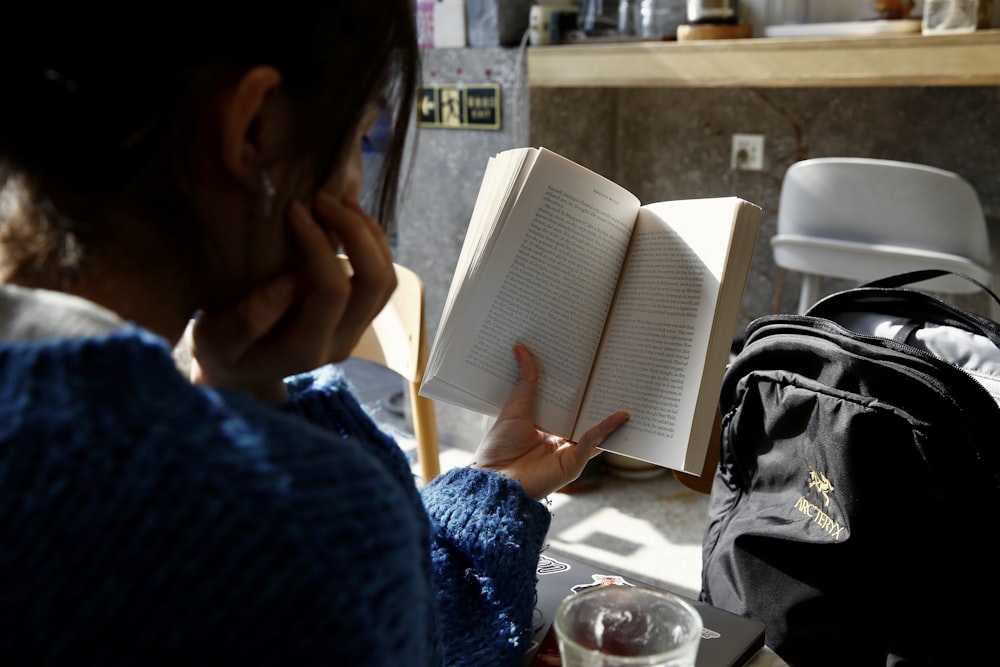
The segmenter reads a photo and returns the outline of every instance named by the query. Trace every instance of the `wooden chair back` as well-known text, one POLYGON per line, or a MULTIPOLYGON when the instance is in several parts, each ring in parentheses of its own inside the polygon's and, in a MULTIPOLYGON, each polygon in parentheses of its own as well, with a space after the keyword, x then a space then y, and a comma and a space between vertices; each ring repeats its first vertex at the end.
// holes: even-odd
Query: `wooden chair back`
POLYGON ((350 356, 382 365, 400 376, 406 381, 413 429, 417 447, 417 455, 423 481, 427 483, 440 474, 440 449, 434 402, 430 399, 419 395, 418 391, 422 381, 428 355, 428 346, 424 313, 424 288, 421 278, 409 268, 394 264, 398 285, 390 300, 365 332, 350 356))

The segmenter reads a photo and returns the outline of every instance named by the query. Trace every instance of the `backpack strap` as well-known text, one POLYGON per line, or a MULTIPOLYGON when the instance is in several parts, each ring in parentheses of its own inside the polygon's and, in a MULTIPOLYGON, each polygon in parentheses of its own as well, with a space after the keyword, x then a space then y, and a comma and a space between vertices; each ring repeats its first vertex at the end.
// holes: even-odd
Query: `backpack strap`
MULTIPOLYGON (((905 285, 948 275, 955 275, 970 281, 1000 305, 1000 298, 988 287, 966 275, 944 270, 927 269, 888 276, 862 285, 826 296, 811 307, 804 315, 838 321, 838 315, 847 312, 860 312, 879 313, 903 318, 914 322, 918 327, 926 323, 952 326, 986 337, 995 347, 1000 348, 1000 324, 990 319, 956 306, 919 290, 902 289, 905 285)), ((899 334, 909 336, 912 331, 899 334)))
POLYGON ((923 324, 921 323, 911 321, 909 323, 902 325, 893 337, 896 341, 907 344, 912 344, 912 338, 917 331, 923 329, 923 324))
POLYGON ((964 279, 977 286, 995 302, 1000 306, 1000 297, 991 288, 974 278, 965 274, 941 269, 925 269, 901 273, 881 278, 865 283, 860 287, 871 287, 896 288, 930 279, 951 275, 964 279))

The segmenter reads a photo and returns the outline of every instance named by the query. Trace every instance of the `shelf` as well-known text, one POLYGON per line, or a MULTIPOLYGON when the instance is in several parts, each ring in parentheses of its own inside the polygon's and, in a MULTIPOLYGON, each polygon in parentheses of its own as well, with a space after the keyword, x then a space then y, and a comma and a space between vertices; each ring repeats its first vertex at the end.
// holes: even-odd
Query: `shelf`
POLYGON ((1000 86, 1000 30, 994 29, 959 35, 896 34, 858 37, 761 38, 672 42, 630 42, 533 46, 527 49, 528 84, 532 87, 855 87, 930 86, 1000 86))

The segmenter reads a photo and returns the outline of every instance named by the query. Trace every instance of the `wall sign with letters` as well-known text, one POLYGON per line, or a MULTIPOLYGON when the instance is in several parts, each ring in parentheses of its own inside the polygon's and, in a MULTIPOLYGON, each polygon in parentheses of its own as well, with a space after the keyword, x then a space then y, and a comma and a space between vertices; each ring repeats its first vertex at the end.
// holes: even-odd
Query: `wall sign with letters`
POLYGON ((424 127, 462 129, 474 129, 499 130, 501 121, 500 98, 500 85, 495 83, 475 84, 454 83, 456 84, 435 84, 418 86, 416 102, 417 126, 424 127))

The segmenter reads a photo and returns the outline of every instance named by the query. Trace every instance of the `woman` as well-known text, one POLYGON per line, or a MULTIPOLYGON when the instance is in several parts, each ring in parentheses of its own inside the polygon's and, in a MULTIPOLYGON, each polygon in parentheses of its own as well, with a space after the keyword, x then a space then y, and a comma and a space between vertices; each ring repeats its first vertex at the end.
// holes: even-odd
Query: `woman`
POLYGON ((382 228, 359 204, 362 141, 386 102, 395 113, 395 132, 382 173, 377 218, 391 223, 418 62, 411 3, 406 0, 281 4, 263 10, 181 13, 176 5, 143 22, 81 9, 7 10, 4 25, 20 39, 2 41, 5 101, 0 107, 0 417, 0 631, 3 660, 17 664, 154 664, 517 665, 530 640, 536 564, 550 517, 540 499, 575 478, 603 440, 628 417, 616 412, 575 444, 536 431, 531 416, 538 372, 527 350, 515 349, 520 381, 470 466, 445 473, 419 492, 400 449, 369 420, 330 362, 342 361, 394 288, 392 257, 382 228), (170 353, 193 317, 190 379, 178 371, 170 353), (354 271, 349 277, 335 259, 346 253, 354 271))

